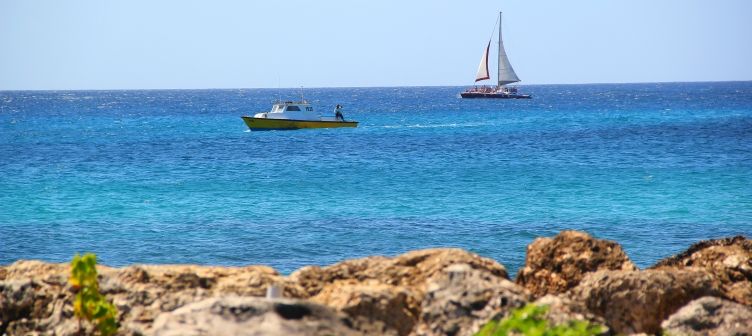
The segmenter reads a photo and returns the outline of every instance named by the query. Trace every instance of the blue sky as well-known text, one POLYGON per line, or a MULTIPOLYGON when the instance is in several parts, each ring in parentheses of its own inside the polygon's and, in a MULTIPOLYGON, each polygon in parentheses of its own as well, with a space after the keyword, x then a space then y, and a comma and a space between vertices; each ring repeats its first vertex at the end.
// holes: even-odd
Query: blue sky
POLYGON ((480 57, 499 10, 504 11, 504 40, 508 55, 523 84, 752 80, 752 1, 643 0, 457 1, 296 1, 108 1, 0 0, 0 90, 21 89, 108 89, 310 87, 471 85, 480 57))

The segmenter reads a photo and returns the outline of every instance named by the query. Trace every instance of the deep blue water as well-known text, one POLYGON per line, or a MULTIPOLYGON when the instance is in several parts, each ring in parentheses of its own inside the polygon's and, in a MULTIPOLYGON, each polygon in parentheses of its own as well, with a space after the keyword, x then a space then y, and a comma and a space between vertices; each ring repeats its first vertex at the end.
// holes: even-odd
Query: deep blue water
POLYGON ((298 98, 298 90, 254 89, 220 90, 82 91, 0 91, 0 265, 27 258, 59 262, 68 261, 75 252, 96 251, 102 263, 116 266, 138 263, 188 263, 230 265, 266 264, 286 273, 306 264, 324 265, 366 255, 393 255, 418 248, 456 246, 499 260, 513 273, 524 263, 525 246, 538 236, 551 236, 563 229, 584 230, 596 236, 618 241, 641 268, 682 250, 698 240, 739 234, 752 235, 752 82, 524 86, 521 90, 534 95, 532 100, 458 100, 459 87, 357 88, 305 89, 306 97, 323 111, 343 103, 346 117, 362 122, 356 129, 249 132, 239 116, 269 109, 274 97, 298 98))

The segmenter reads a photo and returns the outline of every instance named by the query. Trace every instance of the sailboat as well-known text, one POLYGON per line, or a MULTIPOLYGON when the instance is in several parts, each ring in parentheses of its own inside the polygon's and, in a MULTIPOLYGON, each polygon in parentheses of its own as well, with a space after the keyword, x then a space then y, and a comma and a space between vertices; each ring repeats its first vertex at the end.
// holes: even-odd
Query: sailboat
MULTIPOLYGON (((497 22, 499 27, 498 60, 498 83, 496 87, 490 86, 475 86, 466 90, 459 95, 463 98, 491 98, 514 99, 528 99, 532 96, 525 94, 519 94, 517 88, 506 86, 509 84, 515 83, 520 81, 511 65, 504 48, 503 43, 501 29, 501 11, 497 22)), ((480 62, 476 76, 475 82, 477 82, 490 79, 488 64, 489 52, 493 34, 485 49, 480 62)))

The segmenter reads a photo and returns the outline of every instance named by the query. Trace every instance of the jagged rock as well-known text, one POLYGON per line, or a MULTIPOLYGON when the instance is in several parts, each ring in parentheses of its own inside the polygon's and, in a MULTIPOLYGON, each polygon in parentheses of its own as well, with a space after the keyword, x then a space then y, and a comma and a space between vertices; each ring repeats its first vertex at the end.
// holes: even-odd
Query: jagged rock
POLYGON ((384 284, 407 287, 422 290, 425 286, 427 279, 438 273, 446 266, 457 263, 466 263, 477 269, 483 269, 498 277, 508 278, 507 271, 502 265, 491 259, 481 257, 461 249, 451 248, 444 249, 428 249, 409 252, 393 258, 379 257, 370 257, 346 261, 326 267, 310 266, 299 269, 290 275, 289 280, 298 284, 311 296, 315 296, 324 286, 337 280, 354 280, 363 281, 371 279, 384 284))
POLYGON ((733 300, 746 305, 752 306, 752 241, 742 236, 737 237, 702 241, 693 245, 686 251, 661 261, 651 267, 656 269, 665 268, 671 268, 684 269, 690 267, 696 267, 704 269, 718 278, 726 295, 733 300))
MULTIPOLYGON (((98 266, 100 289, 119 310, 120 335, 150 335, 155 332, 154 321, 160 316, 174 316, 160 324, 160 332, 167 332, 166 325, 180 322, 185 326, 228 322, 259 324, 259 328, 277 328, 278 333, 295 332, 299 326, 302 333, 363 334, 423 335, 470 335, 489 320, 503 318, 511 308, 517 307, 532 299, 528 291, 508 280, 506 269, 495 261, 458 249, 431 249, 410 252, 393 258, 371 257, 346 261, 327 267, 305 267, 286 277, 265 266, 217 267, 182 265, 139 265, 121 268, 98 266), (314 303, 295 302, 294 306, 324 304, 332 309, 317 316, 317 308, 310 308, 311 313, 289 325, 287 319, 273 305, 220 300, 216 298, 241 295, 251 302, 260 302, 270 285, 282 288, 285 298, 311 299, 314 303), (195 303, 215 299, 215 310, 197 317, 190 314, 195 303)), ((527 265, 517 280, 541 293, 562 291, 571 286, 565 297, 544 297, 535 302, 551 306, 546 318, 554 324, 580 318, 609 326, 614 333, 657 333, 661 322, 691 300, 704 296, 730 297, 742 303, 749 297, 749 240, 740 237, 697 244, 684 253, 660 263, 653 270, 633 271, 634 267, 615 243, 593 239, 583 233, 565 232, 551 239, 536 240, 529 248, 527 265), (612 267, 623 271, 603 271, 612 267)), ((93 327, 85 322, 81 331, 72 306, 74 293, 68 283, 69 265, 31 261, 20 261, 0 268, 0 335, 71 335, 93 333, 93 327)), ((263 333, 273 329, 253 329, 263 333)))
POLYGON ((274 269, 264 266, 234 267, 220 267, 185 265, 140 265, 122 268, 111 273, 102 273, 103 277, 108 278, 108 287, 118 287, 127 288, 127 292, 116 292, 107 294, 118 307, 134 307, 128 311, 121 310, 121 329, 130 330, 136 333, 149 333, 153 321, 160 313, 173 311, 183 306, 209 298, 227 295, 252 296, 260 297, 265 295, 267 286, 275 283, 284 284, 287 295, 291 297, 301 292, 299 288, 293 284, 288 283, 274 269))
POLYGON ((526 261, 525 266, 518 272, 516 283, 528 289, 536 298, 549 294, 560 294, 577 285, 586 273, 602 270, 616 270, 631 271, 637 269, 617 243, 606 240, 596 239, 584 232, 572 231, 563 231, 553 238, 537 238, 527 248, 526 261))
POLYGON ((18 334, 30 331, 24 317, 33 315, 42 316, 47 315, 45 309, 50 300, 41 295, 39 290, 41 286, 37 281, 26 279, 20 280, 12 280, 0 281, 0 336, 6 333, 18 334))
POLYGON ((0 282, 0 335, 22 335, 51 334, 64 336, 93 333, 93 327, 89 325, 83 325, 80 329, 77 321, 73 316, 73 292, 44 283, 38 280, 20 279, 21 280, 12 279, 0 282))
POLYGON ((417 323, 428 284, 435 277, 440 275, 447 266, 460 263, 482 272, 489 277, 508 280, 506 269, 500 264, 494 261, 460 249, 432 249, 413 251, 393 258, 379 257, 371 257, 346 261, 327 267, 305 267, 292 273, 288 279, 298 284, 316 301, 338 308, 349 315, 357 324, 358 328, 367 332, 379 330, 375 333, 392 332, 403 335, 417 323), (405 306, 396 311, 386 313, 387 306, 402 302, 405 306), (354 290, 364 290, 369 287, 375 289, 362 296, 354 290), (364 316, 369 310, 377 313, 368 316, 364 316))
POLYGON ((730 301, 714 297, 704 297, 690 302, 668 318, 661 325, 665 334, 672 335, 681 335, 692 336, 696 335, 711 336, 723 336, 727 335, 746 336, 752 336, 752 308, 730 301))
POLYGON ((669 316, 690 301, 703 296, 723 296, 718 283, 712 276, 698 270, 666 270, 626 271, 600 271, 586 275, 577 287, 572 288, 568 293, 572 300, 584 303, 588 310, 604 318, 613 331, 623 334, 643 333, 654 334, 660 332, 660 323, 669 316))
MULTIPOLYGON (((263 266, 237 267, 216 267, 185 265, 148 265, 132 266, 118 269, 97 265, 100 290, 118 309, 121 335, 148 334, 154 320, 160 313, 174 310, 184 305, 212 297, 227 295, 264 296, 267 286, 273 283, 284 284, 286 296, 304 295, 303 291, 295 284, 288 281, 271 268, 263 266)), ((70 270, 68 264, 53 264, 36 261, 21 261, 1 268, 4 281, 0 281, 0 288, 6 288, 0 296, 0 336, 5 329, 11 335, 53 331, 55 335, 73 335, 78 333, 78 321, 73 315, 73 304, 74 294, 67 284, 70 270), (19 294, 33 295, 33 306, 28 306, 28 300, 19 300, 19 294), (29 284, 18 288, 32 288, 27 290, 16 290, 13 284, 20 281, 29 284)), ((83 322, 84 332, 90 331, 90 325, 83 322)))
POLYGON ((173 311, 159 315, 155 321, 153 331, 153 336, 182 336, 199 335, 203 336, 220 335, 345 335, 362 335, 348 326, 349 321, 344 315, 340 315, 327 307, 302 300, 286 299, 270 299, 247 297, 221 297, 208 299, 187 305, 173 311))
POLYGON ((565 296, 556 296, 550 294, 537 299, 533 303, 536 305, 548 307, 545 318, 551 326, 566 324, 575 320, 586 321, 601 326, 602 331, 601 335, 610 335, 610 330, 606 322, 603 318, 590 312, 584 304, 572 300, 565 296))
POLYGON ((415 335, 473 335, 489 320, 507 315, 510 310, 524 305, 529 299, 529 295, 523 288, 504 278, 495 275, 484 270, 475 269, 467 264, 454 264, 444 268, 441 273, 430 280, 421 307, 420 319, 415 330, 415 335))
MULTIPOLYGON (((74 295, 67 284, 69 269, 67 265, 46 263, 39 261, 18 261, 8 266, 2 267, 2 280, 0 280, 0 335, 24 335, 44 333, 53 333, 57 335, 73 335, 79 332, 78 324, 73 315, 72 303, 74 295)), ((84 329, 85 333, 92 329, 84 329)))
POLYGON ((370 279, 375 279, 379 277, 377 273, 381 270, 386 268, 386 264, 390 264, 390 259, 382 256, 372 256, 363 258, 344 261, 333 265, 324 267, 314 266, 306 266, 299 269, 290 274, 289 278, 303 288, 307 298, 317 295, 325 286, 338 280, 353 280, 364 281, 370 279))
POLYGON ((2 267, 2 272, 0 272, 3 276, 0 280, 24 279, 33 280, 40 282, 44 282, 61 286, 65 286, 68 280, 69 272, 69 266, 65 264, 46 263, 38 260, 20 260, 10 265, 2 267))
POLYGON ((380 283, 374 280, 368 280, 364 282, 360 282, 353 280, 340 280, 324 287, 311 301, 329 306, 345 313, 352 319, 355 328, 367 334, 392 335, 409 335, 417 319, 416 303, 416 295, 406 288, 401 286, 396 286, 380 283))
MULTIPOLYGON (((138 265, 116 269, 98 265, 100 289, 118 308, 121 334, 149 334, 155 318, 161 313, 172 311, 191 303, 222 295, 263 296, 268 286, 276 284, 284 288, 284 296, 290 298, 307 298, 317 295, 329 286, 335 286, 317 298, 353 316, 353 321, 364 330, 392 331, 403 335, 410 332, 417 321, 427 281, 449 264, 465 263, 496 277, 508 278, 505 268, 496 262, 459 249, 434 249, 410 252, 394 258, 374 257, 348 261, 328 267, 310 267, 299 270, 289 277, 283 277, 271 268, 260 266, 240 267, 215 267, 184 265, 138 265), (348 280, 350 290, 336 289, 335 280, 348 280), (363 290, 362 295, 355 290, 363 290)), ((34 288, 35 302, 47 303, 41 311, 32 311, 25 308, 23 301, 10 300, 1 327, 6 330, 11 327, 23 334, 55 329, 57 334, 65 335, 77 332, 78 321, 72 315, 73 294, 66 285, 70 267, 66 264, 51 264, 34 261, 22 261, 0 268, 0 275, 5 282, 13 280, 31 280, 40 288, 34 288), (48 323, 55 323, 56 327, 51 328, 48 323)))

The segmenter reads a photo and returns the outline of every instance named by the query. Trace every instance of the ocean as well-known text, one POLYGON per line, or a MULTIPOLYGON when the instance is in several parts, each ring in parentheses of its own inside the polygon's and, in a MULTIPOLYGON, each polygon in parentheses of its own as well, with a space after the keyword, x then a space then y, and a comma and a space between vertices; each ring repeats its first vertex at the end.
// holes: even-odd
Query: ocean
POLYGON ((521 85, 520 91, 535 96, 530 100, 464 100, 457 97, 463 87, 307 88, 302 94, 319 109, 330 114, 335 104, 343 104, 345 118, 360 121, 359 128, 250 132, 239 117, 268 110, 274 98, 299 99, 301 89, 70 91, 0 91, 0 265, 27 258, 66 263, 76 252, 95 252, 103 265, 122 266, 137 263, 184 263, 214 265, 268 265, 285 274, 305 265, 326 265, 353 258, 375 255, 393 256, 410 250, 435 247, 460 247, 501 262, 513 274, 524 264, 525 247, 537 237, 552 236, 561 230, 574 229, 620 243, 638 267, 648 267, 660 259, 680 252, 699 240, 752 233, 752 81, 696 83, 557 85, 521 85))

